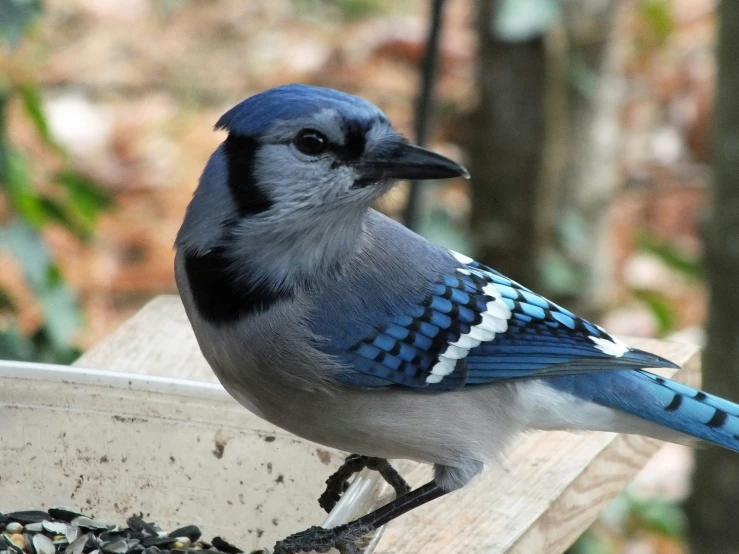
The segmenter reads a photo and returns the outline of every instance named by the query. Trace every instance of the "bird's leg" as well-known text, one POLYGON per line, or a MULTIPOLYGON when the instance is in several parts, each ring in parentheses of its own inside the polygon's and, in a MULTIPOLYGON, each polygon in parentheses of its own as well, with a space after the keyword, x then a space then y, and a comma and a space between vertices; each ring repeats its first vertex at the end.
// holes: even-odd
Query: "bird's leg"
POLYGON ((408 492, 382 507, 352 522, 329 529, 314 526, 305 531, 294 534, 279 542, 275 545, 274 554, 296 554, 300 552, 326 552, 332 547, 347 553, 356 553, 359 549, 353 544, 357 539, 377 529, 398 517, 417 507, 442 496, 447 492, 437 485, 435 481, 431 481, 418 489, 408 492))
POLYGON ((412 489, 399 473, 386 459, 359 455, 351 453, 339 469, 326 480, 326 489, 319 499, 319 504, 328 514, 332 511, 336 504, 348 487, 348 478, 352 475, 361 471, 366 468, 379 472, 386 482, 394 488, 397 497, 401 497, 412 489))

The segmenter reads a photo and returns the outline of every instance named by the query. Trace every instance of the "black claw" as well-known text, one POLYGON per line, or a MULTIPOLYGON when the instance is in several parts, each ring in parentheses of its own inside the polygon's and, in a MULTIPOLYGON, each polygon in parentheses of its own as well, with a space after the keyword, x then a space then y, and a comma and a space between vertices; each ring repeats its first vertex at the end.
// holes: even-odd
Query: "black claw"
POLYGON ((317 552, 322 553, 327 552, 332 548, 336 548, 343 554, 361 554, 361 550, 354 544, 357 539, 370 532, 372 528, 365 526, 357 526, 344 525, 331 529, 327 529, 320 527, 314 526, 306 530, 289 536, 275 545, 274 554, 296 554, 302 552, 317 552))
POLYGON ((386 459, 351 454, 346 459, 343 465, 332 475, 326 480, 326 489, 319 499, 319 505, 327 512, 331 512, 349 485, 348 478, 366 468, 380 472, 382 476, 394 489, 398 498, 412 489, 386 459))

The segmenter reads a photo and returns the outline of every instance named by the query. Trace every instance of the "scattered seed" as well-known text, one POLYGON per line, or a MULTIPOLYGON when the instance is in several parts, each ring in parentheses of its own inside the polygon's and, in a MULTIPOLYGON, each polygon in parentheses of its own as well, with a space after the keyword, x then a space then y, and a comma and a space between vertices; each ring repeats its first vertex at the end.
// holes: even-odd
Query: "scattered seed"
POLYGON ((243 551, 232 545, 226 541, 221 537, 215 537, 212 542, 213 546, 220 551, 226 554, 243 554, 243 551))
POLYGON ((6 531, 9 533, 13 534, 22 532, 24 528, 23 525, 15 521, 12 521, 6 525, 6 531))
POLYGON ((3 534, 2 536, 6 546, 7 546, 9 551, 15 553, 23 554, 23 550, 11 539, 11 536, 3 534))
POLYGON ((74 519, 84 515, 64 506, 55 506, 49 509, 49 515, 55 520, 60 520, 69 523, 74 519))
POLYGON ((25 540, 26 546, 26 551, 27 551, 31 554, 37 554, 34 546, 32 540, 33 540, 33 536, 29 533, 24 533, 23 535, 25 540))
POLYGON ((77 516, 71 521, 72 525, 79 527, 82 529, 94 531, 97 530, 107 530, 108 528, 105 524, 96 521, 86 516, 77 516))
POLYGON ((173 545, 177 542, 176 538, 166 536, 164 537, 153 537, 145 539, 141 542, 144 547, 148 547, 155 546, 161 548, 167 548, 173 545))
POLYGON ((52 541, 46 536, 42 534, 35 534, 32 539, 33 545, 38 554, 56 554, 56 548, 52 541))
MULTIPOLYGON (((64 551, 64 554, 82 554, 83 551, 88 541, 89 535, 86 534, 79 537, 68 545, 64 551)), ((124 552, 120 554, 126 554, 124 552)))
POLYGON ((0 554, 243 554, 243 551, 219 537, 214 538, 211 544, 201 540, 201 529, 195 525, 186 525, 168 533, 155 523, 144 521, 143 514, 128 518, 126 528, 106 524, 64 506, 55 506, 47 512, 36 510, 21 511, 4 514, 0 513, 0 530, 5 529, 0 540, 0 554))
MULTIPOLYGON (((192 542, 197 542, 201 535, 201 530, 197 526, 193 525, 189 525, 184 527, 179 528, 169 533, 170 537, 184 537, 188 538, 192 542)), ((177 539, 181 541, 180 538, 177 539)))
POLYGON ((80 535, 80 531, 79 527, 72 525, 67 525, 67 528, 64 534, 67 540, 71 543, 78 539, 80 535))
POLYGON ((48 533, 56 535, 66 535, 69 526, 65 523, 61 522, 48 521, 41 522, 43 527, 48 533))
POLYGON ((128 525, 133 529, 140 532, 144 533, 149 536, 158 536, 158 531, 154 525, 148 523, 138 516, 131 516, 127 521, 128 525))
POLYGON ((9 519, 25 525, 31 523, 41 522, 50 518, 49 513, 42 511, 31 510, 29 511, 19 511, 6 514, 9 519))

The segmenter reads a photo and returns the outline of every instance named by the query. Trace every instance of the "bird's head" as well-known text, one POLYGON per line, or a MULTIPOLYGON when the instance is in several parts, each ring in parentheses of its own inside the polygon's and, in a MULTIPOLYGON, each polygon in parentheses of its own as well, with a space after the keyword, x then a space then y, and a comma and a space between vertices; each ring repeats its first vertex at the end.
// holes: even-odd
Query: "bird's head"
POLYGON ((222 116, 215 127, 228 131, 229 135, 224 144, 228 165, 231 193, 244 215, 273 209, 284 214, 287 210, 310 210, 316 206, 335 207, 354 204, 365 205, 384 193, 398 179, 437 179, 468 175, 463 167, 447 158, 413 145, 393 129, 385 115, 376 107, 363 99, 331 89, 296 84, 275 88, 248 98, 222 116))
POLYGON ((242 255, 247 247, 269 244, 271 252, 280 251, 281 245, 291 245, 293 260, 298 250, 313 241, 310 251, 339 251, 361 227, 362 214, 376 198, 387 192, 398 179, 439 179, 469 175, 463 167, 448 158, 411 144, 393 128, 381 110, 363 99, 331 89, 295 84, 268 90, 248 98, 224 114, 215 126, 229 134, 207 163, 177 239, 177 246, 189 251, 204 252, 223 242, 240 244, 242 255), (343 240, 340 246, 328 244, 343 240))
POLYGON ((289 213, 303 211, 307 217, 313 212, 354 206, 365 207, 388 190, 397 179, 439 179, 467 175, 467 171, 459 164, 438 154, 411 144, 393 128, 384 113, 366 100, 331 89, 295 84, 271 89, 248 98, 224 114, 216 124, 216 128, 226 130, 229 135, 211 159, 201 181, 201 188, 215 188, 213 180, 221 180, 227 187, 230 198, 241 217, 273 214, 282 217, 289 213))

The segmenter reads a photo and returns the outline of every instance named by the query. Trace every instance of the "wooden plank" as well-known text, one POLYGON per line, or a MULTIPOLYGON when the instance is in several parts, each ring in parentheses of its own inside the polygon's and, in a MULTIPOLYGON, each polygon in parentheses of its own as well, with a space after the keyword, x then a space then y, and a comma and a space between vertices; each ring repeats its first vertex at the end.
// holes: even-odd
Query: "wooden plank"
POLYGON ((155 298, 113 332, 87 350, 73 365, 122 372, 139 373, 217 383, 217 379, 201 354, 183 307, 178 297, 169 295, 155 298))
MULTIPOLYGON (((659 441, 638 437, 601 433, 532 433, 520 440, 502 466, 488 468, 467 487, 410 513, 389 525, 378 547, 378 552, 439 554, 444 553, 562 553, 594 520, 602 509, 626 486, 660 446, 659 441)), ((154 300, 118 330, 86 352, 77 365, 122 371, 212 381, 214 377, 201 355, 177 297, 161 297, 154 300)), ((683 365, 676 377, 695 386, 699 373, 698 349, 691 345, 644 339, 626 339, 631 345, 657 353, 683 365)), ((417 485, 429 478, 429 467, 407 462, 399 462, 410 481, 417 485)))

